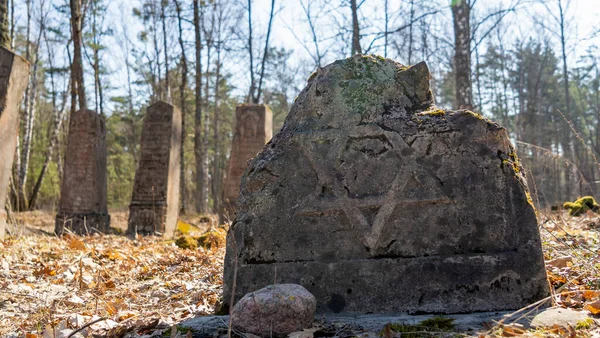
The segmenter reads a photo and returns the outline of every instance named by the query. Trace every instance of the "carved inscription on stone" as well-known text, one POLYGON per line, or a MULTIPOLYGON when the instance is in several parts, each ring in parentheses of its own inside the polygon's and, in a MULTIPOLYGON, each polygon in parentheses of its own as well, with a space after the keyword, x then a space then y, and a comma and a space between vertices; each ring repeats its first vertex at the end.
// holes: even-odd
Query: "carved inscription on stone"
POLYGON ((4 236, 6 225, 6 219, 5 204, 17 140, 19 121, 19 104, 23 96, 28 77, 29 67, 29 63, 24 59, 16 55, 7 49, 0 47, 0 240, 4 236))
POLYGON ((158 234, 168 237, 172 236, 176 226, 179 206, 180 155, 181 129, 181 112, 175 107, 165 102, 157 102, 148 108, 142 133, 141 156, 136 174, 128 224, 128 232, 142 234, 158 234))
POLYGON ((231 299, 235 277, 235 299, 274 282, 304 285, 316 298, 318 311, 357 313, 390 312, 425 312, 444 313, 517 309, 549 296, 535 211, 529 202, 526 180, 505 129, 469 111, 445 111, 434 106, 429 84, 430 74, 424 62, 409 68, 380 57, 358 55, 319 69, 296 99, 280 132, 250 161, 241 181, 237 213, 228 235, 224 274, 224 300, 231 299), (514 163, 506 164, 498 155, 511 156, 514 163))
POLYGON ((94 111, 90 110, 81 110, 74 113, 70 120, 69 131, 64 173, 61 184, 61 195, 55 229, 56 233, 62 234, 65 227, 76 233, 83 234, 88 234, 96 231, 105 232, 109 230, 110 220, 107 209, 106 146, 106 134, 105 119, 94 111))

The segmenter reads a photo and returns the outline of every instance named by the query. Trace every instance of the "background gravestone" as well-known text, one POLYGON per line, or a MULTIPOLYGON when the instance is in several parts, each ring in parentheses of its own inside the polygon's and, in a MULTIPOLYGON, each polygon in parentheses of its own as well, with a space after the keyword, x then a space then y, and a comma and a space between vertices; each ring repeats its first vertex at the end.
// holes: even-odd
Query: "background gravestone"
POLYGON ((226 174, 223 186, 223 204, 221 208, 220 215, 221 221, 226 221, 233 217, 235 213, 235 206, 240 187, 240 180, 247 166, 247 162, 257 154, 272 137, 272 113, 268 106, 264 105, 246 104, 236 107, 236 125, 226 174))
POLYGON ((405 67, 389 59, 359 55, 348 59, 337 61, 313 74, 293 105, 282 129, 251 162, 242 180, 237 215, 228 235, 224 279, 224 302, 228 307, 233 287, 233 273, 237 270, 236 301, 246 293, 274 283, 296 283, 305 287, 317 298, 317 311, 356 313, 405 312, 447 313, 517 309, 549 295, 535 212, 530 199, 524 173, 505 129, 469 111, 446 111, 435 108, 429 85, 429 72, 425 63, 405 67))
POLYGON ((180 148, 182 133, 182 118, 180 110, 170 104, 160 101, 148 107, 143 126, 141 146, 141 156, 135 178, 128 224, 128 233, 148 235, 158 234, 168 237, 173 235, 177 222, 179 207, 180 157, 180 148))
POLYGON ((23 93, 27 84, 29 69, 29 63, 23 58, 13 53, 6 48, 0 47, 0 240, 4 237, 6 226, 6 218, 5 205, 12 167, 17 140, 19 121, 19 104, 23 96, 23 93))
POLYGON ((110 218, 107 208, 107 172, 106 133, 105 118, 94 111, 85 109, 74 112, 70 120, 63 176, 61 184, 61 193, 58 212, 56 217, 55 230, 56 234, 63 234, 65 228, 77 234, 89 234, 96 231, 107 232, 110 228, 110 218))

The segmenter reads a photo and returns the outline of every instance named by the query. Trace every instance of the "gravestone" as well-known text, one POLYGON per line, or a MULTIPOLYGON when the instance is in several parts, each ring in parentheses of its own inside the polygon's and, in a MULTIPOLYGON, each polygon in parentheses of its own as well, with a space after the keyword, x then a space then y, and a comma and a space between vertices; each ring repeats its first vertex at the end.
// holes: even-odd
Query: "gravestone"
POLYGON ((274 283, 293 283, 302 285, 316 297, 318 313, 373 313, 396 312, 451 313, 516 309, 549 295, 535 211, 530 198, 524 173, 505 129, 470 111, 448 111, 435 108, 429 85, 430 74, 425 62, 410 67, 379 57, 358 55, 321 68, 309 78, 307 85, 296 99, 282 129, 250 163, 241 183, 237 215, 228 234, 224 278, 224 303, 228 307, 236 273, 235 301, 246 293, 274 283))
POLYGON ((6 226, 6 216, 5 206, 13 161, 16 147, 19 122, 19 104, 22 98, 28 80, 29 64, 25 59, 13 53, 6 48, 0 47, 0 240, 4 237, 6 226))
POLYGON ((58 235, 68 231, 83 235, 99 232, 107 233, 110 229, 110 216, 107 209, 107 161, 106 138, 106 122, 104 117, 91 110, 84 109, 74 112, 70 119, 63 176, 61 184, 61 194, 55 226, 55 231, 58 235))
POLYGON ((141 145, 141 156, 135 178, 127 230, 128 234, 159 235, 166 237, 172 237, 176 227, 179 208, 180 156, 180 148, 182 133, 182 116, 180 110, 165 102, 160 101, 148 107, 143 126, 141 145))
POLYGON ((247 166, 247 162, 255 156, 272 137, 272 113, 268 106, 264 105, 249 104, 245 104, 240 106, 236 107, 236 125, 226 174, 223 186, 223 200, 220 212, 220 218, 221 222, 227 221, 232 219, 235 213, 235 206, 240 187, 240 180, 247 166))

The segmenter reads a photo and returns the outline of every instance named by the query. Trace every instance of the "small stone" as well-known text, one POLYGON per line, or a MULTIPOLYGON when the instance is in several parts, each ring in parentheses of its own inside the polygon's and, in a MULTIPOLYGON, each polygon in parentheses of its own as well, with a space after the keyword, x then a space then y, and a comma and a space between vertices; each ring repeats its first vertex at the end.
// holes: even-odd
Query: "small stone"
POLYGON ((551 327, 557 325, 564 327, 568 327, 568 325, 575 327, 579 322, 584 321, 590 317, 585 312, 577 311, 566 308, 552 308, 544 311, 535 316, 532 321, 530 325, 533 328, 551 327))
POLYGON ((234 307, 232 313, 233 326, 239 331, 264 336, 285 336, 312 326, 316 309, 316 298, 302 286, 294 284, 278 284, 268 286, 257 291, 246 294, 234 307))
POLYGON ((573 264, 573 258, 569 256, 565 256, 563 257, 559 257, 545 262, 548 267, 560 268, 564 268, 569 266, 569 263, 573 264))

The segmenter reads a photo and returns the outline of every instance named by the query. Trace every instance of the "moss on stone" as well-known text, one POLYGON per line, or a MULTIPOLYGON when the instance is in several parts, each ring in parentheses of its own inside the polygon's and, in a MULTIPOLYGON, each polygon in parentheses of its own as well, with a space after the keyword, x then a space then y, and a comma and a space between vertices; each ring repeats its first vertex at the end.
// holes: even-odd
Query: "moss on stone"
POLYGON ((437 109, 428 110, 417 114, 415 115, 419 116, 444 116, 446 113, 446 111, 442 109, 437 108, 437 109))
POLYGON ((574 216, 579 216, 585 213, 589 210, 596 212, 600 211, 600 207, 592 196, 585 196, 580 198, 573 202, 566 202, 563 204, 563 208, 569 210, 569 215, 574 216))
POLYGON ((183 249, 188 249, 193 250, 197 249, 198 245, 198 241, 194 238, 188 235, 183 235, 175 240, 175 244, 179 247, 183 249))
POLYGON ((225 245, 226 241, 226 230, 219 228, 217 229, 212 229, 198 237, 197 240, 198 245, 206 249, 220 248, 225 245))
POLYGON ((380 334, 384 336, 390 331, 394 333, 400 333, 402 337, 430 337, 434 336, 434 333, 447 332, 451 332, 455 329, 454 318, 438 317, 432 317, 434 318, 427 319, 416 325, 402 324, 392 323, 394 324, 387 324, 380 334))

